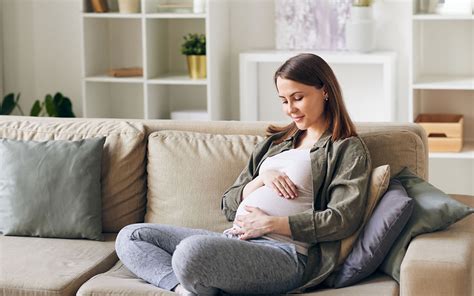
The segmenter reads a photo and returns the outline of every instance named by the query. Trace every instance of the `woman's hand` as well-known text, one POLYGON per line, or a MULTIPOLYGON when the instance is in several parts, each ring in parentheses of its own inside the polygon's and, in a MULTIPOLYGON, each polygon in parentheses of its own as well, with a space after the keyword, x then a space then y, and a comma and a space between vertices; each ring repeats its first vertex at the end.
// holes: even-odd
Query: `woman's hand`
POLYGON ((245 210, 249 213, 248 214, 242 215, 237 216, 234 222, 236 224, 240 227, 233 232, 233 234, 239 235, 239 239, 244 240, 259 237, 271 232, 272 228, 272 224, 271 217, 263 211, 257 207, 245 206, 245 210))
POLYGON ((297 197, 297 191, 296 186, 286 174, 277 170, 267 170, 260 173, 261 178, 265 186, 268 186, 275 190, 279 195, 289 199, 293 199, 297 197))

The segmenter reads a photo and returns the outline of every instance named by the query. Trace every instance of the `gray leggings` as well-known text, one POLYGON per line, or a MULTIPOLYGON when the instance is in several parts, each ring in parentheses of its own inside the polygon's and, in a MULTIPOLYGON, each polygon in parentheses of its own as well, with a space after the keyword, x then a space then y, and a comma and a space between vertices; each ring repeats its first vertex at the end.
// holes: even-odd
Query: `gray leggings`
POLYGON ((232 294, 279 294, 287 292, 301 285, 301 281, 307 257, 297 254, 293 244, 260 239, 245 241, 226 237, 222 234, 205 230, 157 224, 141 223, 126 226, 120 231, 116 240, 116 253, 125 266, 137 276, 156 286, 170 291, 179 283, 189 291, 199 295, 215 295, 221 292, 232 294))

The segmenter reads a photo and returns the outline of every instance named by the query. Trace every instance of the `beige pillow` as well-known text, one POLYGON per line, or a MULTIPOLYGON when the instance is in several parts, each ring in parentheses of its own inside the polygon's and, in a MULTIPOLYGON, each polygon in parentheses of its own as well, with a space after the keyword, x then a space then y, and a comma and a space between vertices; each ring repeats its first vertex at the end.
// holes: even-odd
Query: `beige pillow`
POLYGON ((145 196, 146 191, 145 182, 145 129, 141 123, 131 123, 121 120, 66 119, 42 118, 26 118, 12 121, 0 121, 0 138, 19 140, 32 140, 36 141, 57 140, 77 140, 104 136, 106 139, 103 150, 101 172, 102 218, 102 226, 103 232, 117 232, 126 225, 143 221, 146 201, 145 196))
POLYGON ((144 222, 178 225, 187 227, 207 229, 221 232, 232 224, 226 220, 220 208, 222 195, 234 182, 246 164, 256 144, 264 138, 260 136, 238 135, 219 135, 180 131, 161 131, 150 134, 148 144, 148 162, 147 166, 148 180, 147 208, 144 222))
POLYGON ((369 190, 367 200, 366 210, 363 219, 363 221, 359 228, 350 236, 346 238, 341 241, 340 254, 338 262, 338 265, 342 264, 345 260, 351 251, 354 244, 360 232, 363 228, 371 216, 373 211, 377 204, 380 199, 386 191, 389 185, 390 179, 390 165, 383 165, 373 169, 371 174, 369 186, 369 190))

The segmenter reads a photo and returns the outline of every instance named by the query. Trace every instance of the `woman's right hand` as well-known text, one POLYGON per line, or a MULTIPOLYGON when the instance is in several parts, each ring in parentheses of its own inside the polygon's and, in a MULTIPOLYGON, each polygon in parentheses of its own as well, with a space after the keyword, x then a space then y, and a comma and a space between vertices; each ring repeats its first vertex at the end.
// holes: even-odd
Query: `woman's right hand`
POLYGON ((277 170, 266 170, 260 173, 261 178, 265 186, 271 187, 273 189, 281 196, 286 198, 293 199, 297 197, 297 191, 296 186, 286 174, 277 170))

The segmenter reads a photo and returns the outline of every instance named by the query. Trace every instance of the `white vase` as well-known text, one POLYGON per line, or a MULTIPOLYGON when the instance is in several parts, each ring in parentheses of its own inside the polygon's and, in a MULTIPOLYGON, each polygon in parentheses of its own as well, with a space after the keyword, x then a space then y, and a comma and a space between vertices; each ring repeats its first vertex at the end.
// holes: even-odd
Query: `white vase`
POLYGON ((140 0, 118 0, 119 12, 122 13, 139 13, 140 11, 140 0))
POLYGON ((345 30, 346 44, 346 48, 351 51, 364 52, 369 52, 373 50, 375 43, 375 25, 374 21, 372 17, 372 7, 360 7, 352 6, 351 9, 351 16, 350 20, 346 24, 345 30))

